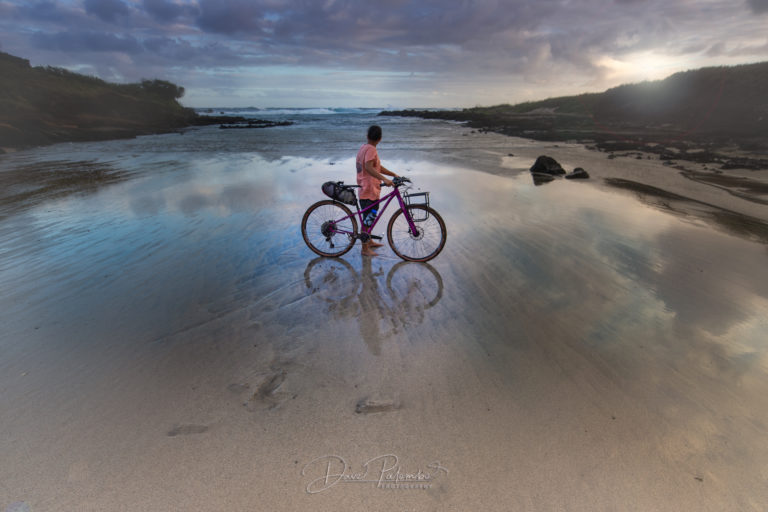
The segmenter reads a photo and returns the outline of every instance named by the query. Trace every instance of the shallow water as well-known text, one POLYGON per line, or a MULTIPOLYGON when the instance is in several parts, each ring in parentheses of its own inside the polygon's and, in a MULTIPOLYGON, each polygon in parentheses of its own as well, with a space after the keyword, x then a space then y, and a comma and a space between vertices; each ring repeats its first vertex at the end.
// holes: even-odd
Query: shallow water
POLYGON ((295 125, 265 130, 203 130, 105 143, 61 145, 1 157, 0 176, 6 186, 0 205, 0 389, 2 394, 0 508, 26 502, 32 510, 97 509, 104 510, 258 508, 265 501, 277 510, 350 510, 363 503, 376 507, 509 510, 760 510, 766 498, 768 406, 766 245, 691 218, 673 215, 597 183, 559 181, 537 188, 523 170, 536 142, 473 133, 456 125, 414 120, 383 119, 382 163, 411 177, 447 222, 449 243, 429 265, 403 263, 386 247, 376 259, 362 259, 357 248, 338 260, 318 258, 303 244, 298 226, 305 207, 322 198, 319 186, 328 179, 353 179, 351 162, 370 117, 316 118, 295 125), (369 482, 309 493, 316 457, 341 454, 356 467, 376 456, 394 453, 410 471, 438 460, 446 469, 428 490, 384 490, 369 482))

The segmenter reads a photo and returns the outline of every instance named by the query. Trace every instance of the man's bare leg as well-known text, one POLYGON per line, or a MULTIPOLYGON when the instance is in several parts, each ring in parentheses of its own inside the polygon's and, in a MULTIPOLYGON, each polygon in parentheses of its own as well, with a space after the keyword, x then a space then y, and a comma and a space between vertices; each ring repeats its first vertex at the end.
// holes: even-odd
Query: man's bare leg
POLYGON ((371 241, 369 241, 362 244, 362 249, 361 254, 364 256, 377 256, 378 254, 374 251, 373 250, 371 241))

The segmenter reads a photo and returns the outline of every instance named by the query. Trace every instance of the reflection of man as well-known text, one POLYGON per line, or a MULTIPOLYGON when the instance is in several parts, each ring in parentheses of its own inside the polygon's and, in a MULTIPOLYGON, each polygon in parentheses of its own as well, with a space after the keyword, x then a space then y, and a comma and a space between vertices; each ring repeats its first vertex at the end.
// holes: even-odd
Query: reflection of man
MULTIPOLYGON (((361 210, 367 208, 380 199, 380 186, 382 181, 386 186, 393 186, 392 181, 384 177, 384 174, 394 177, 399 176, 381 165, 376 147, 382 138, 382 130, 377 124, 369 127, 367 135, 368 142, 360 147, 356 160, 357 184, 361 186, 359 197, 361 210)), ((377 256, 373 249, 384 245, 370 240, 362 244, 362 256, 377 256)), ((364 215, 376 210, 376 205, 364 215)))
POLYGON ((381 355, 381 336, 379 328, 379 324, 382 317, 381 306, 381 298, 376 277, 381 272, 374 274, 372 270, 371 258, 363 258, 362 265, 362 285, 359 297, 361 308, 361 314, 358 320, 361 334, 370 351, 375 355, 381 355))

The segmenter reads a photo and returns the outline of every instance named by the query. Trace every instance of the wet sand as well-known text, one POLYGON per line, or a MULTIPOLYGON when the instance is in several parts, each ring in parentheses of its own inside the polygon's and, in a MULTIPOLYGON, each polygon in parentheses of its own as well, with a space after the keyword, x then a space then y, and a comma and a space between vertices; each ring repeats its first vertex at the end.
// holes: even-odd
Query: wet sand
MULTIPOLYGON (((317 258, 303 244, 298 226, 305 207, 321 198, 318 185, 352 167, 335 153, 319 160, 300 155, 274 159, 255 153, 140 152, 126 142, 111 160, 100 156, 97 185, 23 189, 4 197, 0 225, 0 431, 0 510, 555 510, 762 511, 768 501, 768 351, 768 289, 765 239, 717 220, 716 211, 766 221, 768 208, 651 160, 617 159, 573 145, 550 145, 470 133, 466 149, 437 156, 409 148, 382 150, 386 166, 409 174, 443 216, 449 229, 447 248, 428 265, 403 263, 386 247, 376 259, 361 258, 357 249, 336 260, 317 258), (556 157, 568 170, 581 165, 593 176, 588 182, 558 181, 536 187, 525 170, 539 153, 556 157), (647 187, 618 187, 602 178, 624 179, 647 187)), ((105 146, 91 145, 71 149, 68 166, 93 159, 105 146)), ((16 156, 17 161, 38 170, 46 155, 16 156)))

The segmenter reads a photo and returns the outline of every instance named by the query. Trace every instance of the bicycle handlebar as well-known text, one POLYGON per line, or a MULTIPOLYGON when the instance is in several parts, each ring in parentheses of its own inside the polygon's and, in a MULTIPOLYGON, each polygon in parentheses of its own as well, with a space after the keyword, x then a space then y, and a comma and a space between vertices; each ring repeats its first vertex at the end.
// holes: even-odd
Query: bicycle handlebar
MULTIPOLYGON (((392 179, 393 185, 396 188, 406 183, 411 183, 410 179, 406 177, 401 176, 392 179)), ((384 186, 386 185, 383 182, 379 185, 384 186)))
MULTIPOLYGON (((401 176, 402 177, 397 177, 392 180, 394 186, 397 187, 401 186, 406 183, 411 183, 411 180, 409 178, 401 176)), ((350 188, 361 188, 361 185, 356 185, 346 184, 342 181, 335 182, 340 186, 350 188)), ((379 186, 387 186, 382 181, 379 186)))

